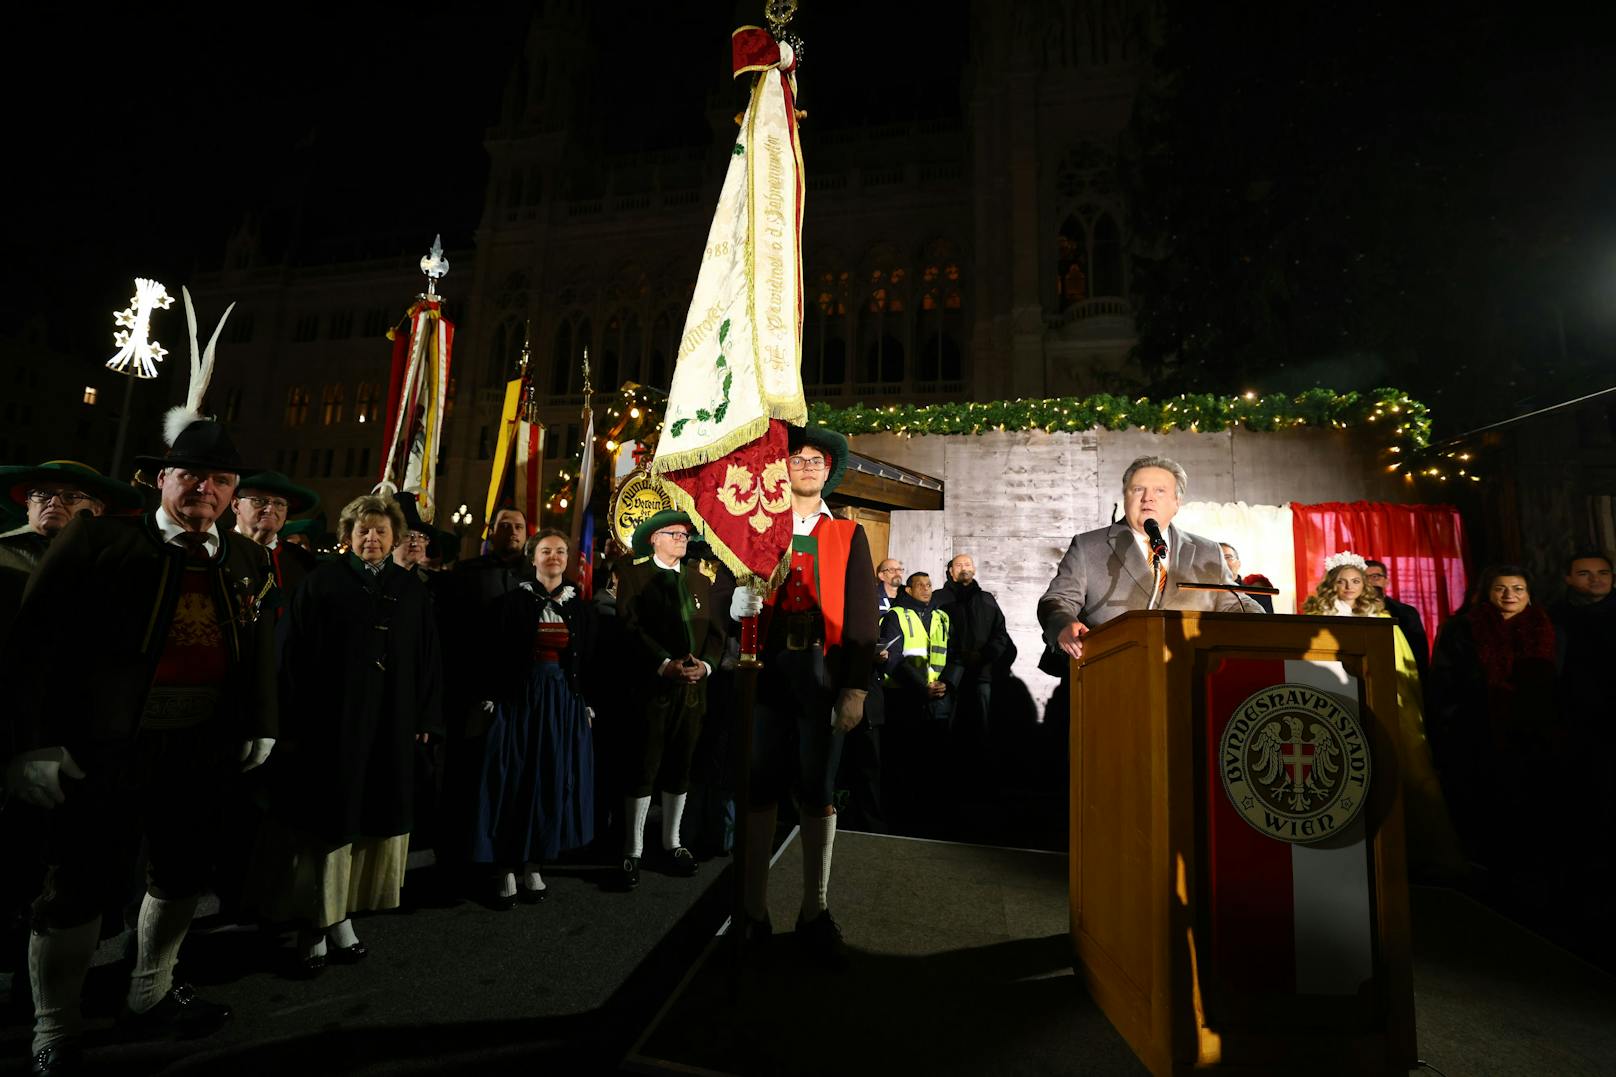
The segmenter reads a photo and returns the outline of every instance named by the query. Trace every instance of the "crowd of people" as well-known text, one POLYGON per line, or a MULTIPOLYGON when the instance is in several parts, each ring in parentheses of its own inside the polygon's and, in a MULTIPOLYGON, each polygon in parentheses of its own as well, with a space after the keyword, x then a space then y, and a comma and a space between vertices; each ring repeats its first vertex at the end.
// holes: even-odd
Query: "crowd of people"
MULTIPOLYGON (((810 958, 835 968, 845 959, 827 895, 836 828, 944 837, 989 744, 994 693, 1017 656, 1000 607, 964 551, 942 566, 939 581, 891 556, 874 565, 863 527, 834 516, 824 500, 846 470, 847 441, 829 430, 794 430, 788 463, 795 537, 784 584, 768 592, 736 582, 682 510, 658 513, 636 529, 629 553, 600 567, 597 593, 584 595, 570 538, 501 508, 477 557, 444 565, 451 538, 432 530, 409 495, 359 497, 340 510, 340 553, 318 558, 291 536, 288 518, 315 508, 315 495, 278 472, 250 472, 222 425, 198 418, 177 434, 165 455, 137 460, 155 479, 148 493, 67 461, 4 469, 0 482, 28 511, 28 523, 0 537, 0 627, 13 696, 6 712, 5 910, 26 922, 36 1073, 69 1073, 78 1062, 79 994, 107 911, 125 911, 137 948, 123 1021, 130 1034, 218 1025, 230 1012, 173 979, 179 951, 204 890, 216 892, 226 913, 282 932, 294 976, 365 959, 354 915, 400 906, 411 848, 431 847, 440 879, 500 913, 546 900, 545 867, 570 856, 594 857, 609 888, 632 893, 645 869, 685 878, 733 848, 744 811, 746 944, 768 942, 767 872, 783 801, 795 806, 805 885, 794 933, 810 958), (737 804, 738 722, 733 687, 744 621, 754 617, 763 664, 753 717, 750 798, 737 804)), ((1548 840, 1548 812, 1572 811, 1599 829, 1612 818, 1612 758, 1603 665, 1615 651, 1610 559, 1589 551, 1569 559, 1564 600, 1545 611, 1518 565, 1484 569, 1468 604, 1442 625, 1430 652, 1417 609, 1396 601, 1385 563, 1339 553, 1301 613, 1395 618, 1412 856, 1434 865, 1482 864, 1522 889, 1572 883, 1571 871, 1611 875, 1608 852, 1589 865, 1548 840)), ((1173 460, 1146 456, 1123 475, 1124 519, 1074 538, 1038 606, 1049 670, 1081 657, 1087 632, 1130 609, 1258 610, 1242 594, 1168 587, 1173 580, 1231 583, 1242 578, 1235 548, 1173 526, 1188 478, 1173 460)))

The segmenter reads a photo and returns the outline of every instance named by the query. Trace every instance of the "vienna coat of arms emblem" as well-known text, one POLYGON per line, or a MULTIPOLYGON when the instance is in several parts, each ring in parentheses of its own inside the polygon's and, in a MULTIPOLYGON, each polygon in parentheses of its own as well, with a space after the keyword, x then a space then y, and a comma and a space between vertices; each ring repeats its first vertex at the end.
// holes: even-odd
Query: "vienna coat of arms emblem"
POLYGON ((1334 696, 1303 684, 1283 683, 1256 692, 1237 707, 1220 739, 1219 766, 1225 791, 1242 818, 1265 835, 1287 842, 1305 844, 1328 840, 1360 813, 1368 792, 1371 770, 1367 740, 1355 716, 1334 696))

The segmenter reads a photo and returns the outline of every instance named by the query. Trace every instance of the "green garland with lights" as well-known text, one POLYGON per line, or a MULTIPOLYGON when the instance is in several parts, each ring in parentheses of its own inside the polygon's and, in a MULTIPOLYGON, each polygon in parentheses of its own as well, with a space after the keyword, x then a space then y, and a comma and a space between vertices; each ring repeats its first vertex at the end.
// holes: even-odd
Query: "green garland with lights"
MULTIPOLYGON (((849 435, 888 433, 903 435, 974 435, 1002 431, 1078 432, 1099 429, 1119 431, 1137 428, 1160 434, 1175 432, 1214 433, 1237 427, 1262 433, 1308 427, 1334 430, 1371 424, 1385 431, 1391 471, 1446 480, 1455 471, 1458 477, 1480 481, 1463 466, 1469 455, 1430 453, 1432 424, 1427 406, 1401 390, 1387 387, 1364 392, 1312 388, 1292 396, 1281 394, 1227 396, 1186 394, 1161 400, 1113 395, 979 402, 952 402, 835 408, 819 401, 809 406, 809 422, 849 435)), ((557 508, 561 497, 567 496, 578 467, 576 458, 553 485, 547 499, 557 508)), ((660 409, 645 408, 646 424, 660 425, 660 409)), ((617 439, 626 442, 632 436, 625 430, 617 439)))

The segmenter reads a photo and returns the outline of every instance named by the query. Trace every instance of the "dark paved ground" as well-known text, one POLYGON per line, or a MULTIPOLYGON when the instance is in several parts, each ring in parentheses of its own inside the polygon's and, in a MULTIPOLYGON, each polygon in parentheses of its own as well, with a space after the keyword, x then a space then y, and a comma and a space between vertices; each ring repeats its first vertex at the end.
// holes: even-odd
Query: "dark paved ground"
MULTIPOLYGON (((231 1004, 236 1014, 223 1030, 203 1040, 132 1045, 116 1042, 111 1019, 123 997, 129 965, 121 960, 97 965, 87 986, 88 1054, 100 1072, 136 1075, 182 1073, 279 1074, 460 1072, 491 1064, 558 1064, 564 1073, 612 1071, 728 912, 727 860, 709 862, 694 881, 645 872, 640 890, 630 894, 603 889, 604 868, 582 866, 546 872, 550 900, 500 914, 471 901, 432 902, 422 907, 355 919, 372 956, 355 967, 331 967, 315 980, 293 979, 289 938, 199 923, 182 950, 180 974, 196 983, 206 997, 231 1004)), ((18 1022, 0 1029, 0 1073, 23 1072, 30 1030, 18 1022)), ((428 872, 411 871, 407 890, 420 901, 428 872)))

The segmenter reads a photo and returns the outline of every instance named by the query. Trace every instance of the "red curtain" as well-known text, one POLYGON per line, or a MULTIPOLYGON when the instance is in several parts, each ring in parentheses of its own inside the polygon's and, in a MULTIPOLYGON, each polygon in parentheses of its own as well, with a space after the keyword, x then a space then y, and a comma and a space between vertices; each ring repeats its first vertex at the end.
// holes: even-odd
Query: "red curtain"
POLYGON ((1325 576, 1324 561, 1330 554, 1346 551, 1386 563, 1389 576, 1388 595, 1419 609, 1430 642, 1434 642, 1440 624, 1463 603, 1467 587, 1464 532, 1458 511, 1451 506, 1355 502, 1351 503, 1292 504, 1298 607, 1325 576))

